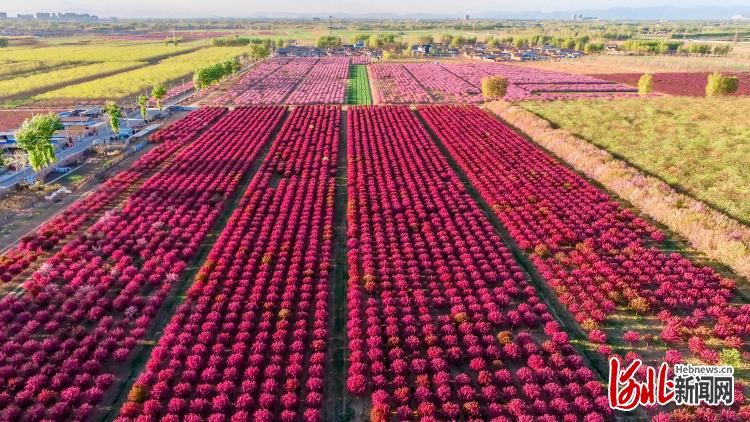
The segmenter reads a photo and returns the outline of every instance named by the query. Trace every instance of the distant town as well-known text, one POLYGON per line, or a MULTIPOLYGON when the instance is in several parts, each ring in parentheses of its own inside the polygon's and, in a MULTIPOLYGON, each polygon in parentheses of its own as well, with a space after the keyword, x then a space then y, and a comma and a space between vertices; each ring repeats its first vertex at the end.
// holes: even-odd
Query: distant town
POLYGON ((39 12, 31 14, 18 14, 14 17, 8 16, 7 12, 0 12, 0 19, 14 19, 22 21, 30 21, 34 20, 43 21, 72 22, 95 22, 99 21, 99 16, 83 13, 72 13, 68 12, 64 13, 44 12, 39 12))

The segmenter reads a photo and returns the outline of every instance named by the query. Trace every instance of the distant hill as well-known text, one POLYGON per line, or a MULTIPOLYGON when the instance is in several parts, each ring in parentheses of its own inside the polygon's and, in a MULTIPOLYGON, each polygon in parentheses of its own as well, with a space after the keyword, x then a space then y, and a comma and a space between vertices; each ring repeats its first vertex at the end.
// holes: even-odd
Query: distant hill
MULTIPOLYGON (((515 12, 509 11, 485 11, 481 12, 469 11, 471 18, 488 19, 536 19, 569 20, 573 14, 581 14, 585 17, 596 17, 602 20, 729 20, 738 15, 743 16, 750 16, 750 6, 738 6, 721 7, 711 6, 679 7, 666 6, 644 7, 619 7, 604 9, 586 9, 551 11, 552 12, 534 11, 515 12)), ((456 18, 460 16, 435 13, 413 13, 405 14, 383 13, 339 13, 321 12, 317 14, 305 13, 261 12, 253 15, 260 17, 275 18, 291 18, 308 19, 314 17, 326 17, 332 14, 337 18, 352 19, 433 19, 456 18)))
POLYGON ((516 19, 570 19, 573 14, 581 14, 586 17, 597 17, 603 20, 722 20, 728 20, 737 15, 750 16, 750 6, 719 7, 711 6, 679 7, 661 6, 636 8, 621 7, 605 9, 589 9, 562 11, 546 12, 498 12, 478 13, 476 17, 516 19))

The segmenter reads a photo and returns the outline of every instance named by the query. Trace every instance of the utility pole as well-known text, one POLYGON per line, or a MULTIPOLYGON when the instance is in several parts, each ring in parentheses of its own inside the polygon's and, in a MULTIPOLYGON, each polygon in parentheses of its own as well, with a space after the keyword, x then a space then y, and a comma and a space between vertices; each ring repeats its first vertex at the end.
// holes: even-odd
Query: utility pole
POLYGON ((332 16, 329 15, 329 35, 332 35, 333 29, 332 20, 332 16))

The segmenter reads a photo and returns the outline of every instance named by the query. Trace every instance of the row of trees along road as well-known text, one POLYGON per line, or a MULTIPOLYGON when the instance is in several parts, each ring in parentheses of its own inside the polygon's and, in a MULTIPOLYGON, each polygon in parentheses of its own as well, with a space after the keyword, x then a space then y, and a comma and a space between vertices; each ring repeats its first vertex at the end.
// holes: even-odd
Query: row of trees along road
POLYGON ((206 88, 215 84, 227 77, 238 72, 241 68, 239 61, 235 59, 209 65, 201 68, 196 71, 194 75, 193 80, 195 87, 200 90, 206 88))

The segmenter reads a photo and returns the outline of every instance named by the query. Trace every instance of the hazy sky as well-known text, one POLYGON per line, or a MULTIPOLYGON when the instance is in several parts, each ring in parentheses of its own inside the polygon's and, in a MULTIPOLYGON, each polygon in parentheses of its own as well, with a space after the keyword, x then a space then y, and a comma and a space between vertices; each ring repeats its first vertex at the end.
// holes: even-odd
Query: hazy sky
POLYGON ((117 1, 95 0, 0 0, 0 10, 11 15, 44 11, 65 11, 96 14, 100 16, 141 17, 179 17, 222 16, 247 17, 265 13, 305 13, 328 14, 344 13, 351 14, 382 13, 426 13, 459 15, 491 11, 495 12, 510 11, 554 11, 580 9, 601 9, 613 7, 633 7, 672 6, 687 7, 701 5, 729 6, 745 3, 737 0, 547 0, 526 0, 521 2, 510 0, 489 1, 485 0, 345 0, 341 1, 323 0, 275 0, 269 1, 247 0, 123 0, 117 1))

